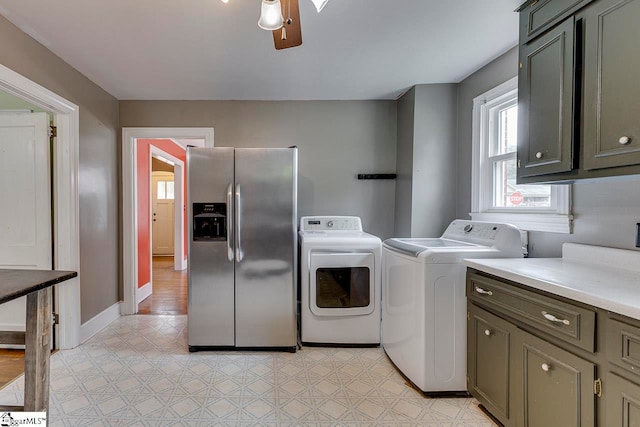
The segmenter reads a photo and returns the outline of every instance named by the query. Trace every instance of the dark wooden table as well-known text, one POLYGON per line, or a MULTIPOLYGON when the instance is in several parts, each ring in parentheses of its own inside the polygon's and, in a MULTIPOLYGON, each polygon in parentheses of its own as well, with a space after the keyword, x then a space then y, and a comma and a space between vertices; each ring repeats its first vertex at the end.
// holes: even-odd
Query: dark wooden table
POLYGON ((26 295, 26 332, 8 332, 0 331, 0 344, 25 345, 25 377, 24 406, 20 407, 12 406, 0 406, 0 410, 8 410, 34 412, 48 412, 49 396, 49 362, 51 350, 51 328, 52 312, 50 292, 50 287, 54 285, 77 276, 77 272, 67 271, 25 270, 0 269, 0 304, 22 297, 26 295))

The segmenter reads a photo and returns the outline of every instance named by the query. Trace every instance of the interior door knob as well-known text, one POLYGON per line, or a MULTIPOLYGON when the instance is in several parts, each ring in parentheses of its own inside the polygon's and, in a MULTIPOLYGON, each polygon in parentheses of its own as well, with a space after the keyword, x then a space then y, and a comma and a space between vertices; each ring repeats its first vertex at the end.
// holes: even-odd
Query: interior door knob
POLYGON ((627 136, 622 136, 621 138, 620 136, 619 142, 621 145, 625 145, 631 142, 631 138, 627 136))

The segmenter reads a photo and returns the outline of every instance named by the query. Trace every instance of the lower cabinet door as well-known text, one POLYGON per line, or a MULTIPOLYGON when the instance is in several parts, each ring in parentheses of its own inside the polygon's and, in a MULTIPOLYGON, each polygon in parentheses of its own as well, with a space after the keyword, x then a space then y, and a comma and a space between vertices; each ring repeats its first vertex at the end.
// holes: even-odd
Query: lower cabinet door
POLYGON ((606 410, 605 415, 606 421, 605 425, 608 427, 640 427, 640 386, 617 375, 609 372, 604 383, 606 387, 605 393, 606 401, 606 410))
POLYGON ((490 413, 506 426, 514 425, 513 415, 510 409, 510 372, 509 367, 512 333, 517 330, 515 326, 472 304, 468 304, 467 338, 468 346, 467 368, 468 376, 468 390, 490 413))
POLYGON ((516 335, 512 361, 514 380, 518 385, 516 386, 522 393, 517 403, 518 425, 526 427, 547 427, 551 426, 574 427, 593 427, 595 423, 595 396, 593 391, 595 368, 594 364, 548 343, 523 331, 519 330, 516 335))

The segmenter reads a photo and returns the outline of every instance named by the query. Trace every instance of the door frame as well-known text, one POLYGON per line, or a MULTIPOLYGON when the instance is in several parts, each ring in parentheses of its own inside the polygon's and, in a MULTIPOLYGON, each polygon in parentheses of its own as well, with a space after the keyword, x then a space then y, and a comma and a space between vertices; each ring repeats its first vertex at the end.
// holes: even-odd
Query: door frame
POLYGON ((53 114, 54 123, 57 128, 57 137, 54 146, 52 168, 53 172, 52 185, 52 198, 54 209, 52 228, 54 249, 53 268, 60 270, 70 270, 78 272, 78 277, 55 286, 56 298, 55 310, 60 317, 56 337, 56 347, 60 349, 74 348, 79 345, 81 320, 80 301, 80 258, 78 173, 79 165, 79 107, 73 103, 10 69, 0 64, 0 89, 43 109, 53 114))
MULTIPOLYGON (((149 182, 153 183, 153 172, 151 164, 153 156, 161 156, 173 162, 174 166, 174 220, 173 224, 174 244, 174 270, 179 271, 184 270, 187 266, 183 256, 185 252, 184 241, 185 210, 181 207, 185 206, 183 177, 185 169, 184 162, 159 148, 152 145, 150 146, 149 169, 151 178, 149 182)), ((153 253, 153 233, 150 228, 150 265, 152 265, 153 253)), ((153 206, 153 202, 152 191, 149 192, 150 200, 150 206, 153 206)), ((150 221, 152 221, 152 214, 150 211, 150 221)), ((153 282, 151 276, 151 283, 153 282)))
POLYGON ((190 128, 152 127, 148 128, 142 127, 122 127, 122 217, 123 222, 122 226, 123 240, 122 246, 123 276, 123 296, 122 315, 137 314, 137 302, 136 298, 138 270, 138 245, 137 241, 138 229, 138 211, 136 202, 138 197, 136 160, 137 156, 137 139, 200 139, 205 141, 205 147, 214 147, 214 128, 190 128))

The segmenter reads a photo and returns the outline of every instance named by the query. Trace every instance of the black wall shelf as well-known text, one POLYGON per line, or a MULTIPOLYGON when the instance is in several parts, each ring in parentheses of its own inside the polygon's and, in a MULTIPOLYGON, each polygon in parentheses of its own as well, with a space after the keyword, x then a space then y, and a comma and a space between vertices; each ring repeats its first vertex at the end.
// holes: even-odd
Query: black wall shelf
POLYGON ((395 179, 397 178, 397 174, 393 173, 394 174, 357 174, 357 179, 360 180, 365 180, 384 179, 395 179))

